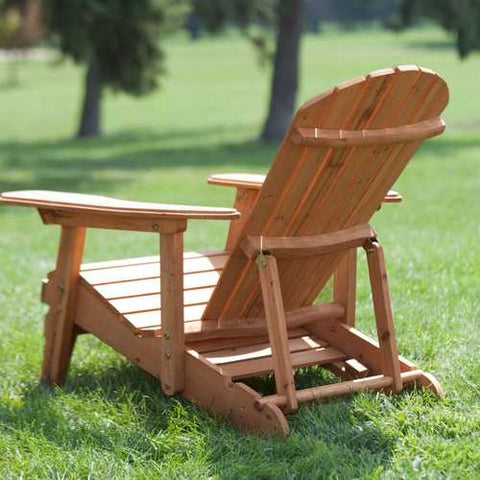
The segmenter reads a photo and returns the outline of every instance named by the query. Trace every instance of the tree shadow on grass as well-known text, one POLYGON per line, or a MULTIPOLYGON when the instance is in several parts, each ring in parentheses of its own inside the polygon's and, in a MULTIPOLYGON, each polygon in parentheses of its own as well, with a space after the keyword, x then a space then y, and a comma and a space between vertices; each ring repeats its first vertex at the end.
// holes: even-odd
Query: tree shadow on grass
MULTIPOLYGON (((242 434, 230 427, 227 421, 217 421, 200 409, 182 400, 167 398, 161 394, 157 381, 133 365, 115 361, 99 370, 87 364, 74 368, 64 389, 50 392, 35 384, 27 385, 18 406, 0 405, 0 421, 14 432, 24 431, 73 453, 84 445, 116 454, 119 448, 129 452, 124 454, 158 462, 171 454, 188 457, 194 454, 185 438, 193 439, 206 450, 211 470, 222 478, 348 478, 371 477, 389 464, 396 441, 371 422, 357 404, 356 397, 338 399, 301 407, 297 414, 288 418, 293 432, 286 440, 266 439, 242 434)), ((168 135, 139 134, 133 133, 83 143, 77 141, 0 144, 0 164, 3 171, 0 180, 0 190, 20 188, 50 188, 109 192, 120 182, 129 182, 136 171, 149 170, 154 175, 164 169, 184 167, 247 168, 268 168, 278 146, 246 142, 233 143, 225 142, 214 145, 165 145, 178 140, 168 135), (95 175, 99 172, 124 171, 129 175, 109 181, 95 175)), ((480 148, 480 139, 470 138, 459 143, 455 138, 446 137, 424 145, 423 150, 449 162, 448 155, 462 148, 480 148)), ((300 373, 297 379, 301 388, 332 380, 311 369, 300 373)), ((271 377, 248 382, 265 393, 271 393, 273 386, 271 377)), ((208 135, 210 130, 191 132, 177 132, 178 138, 208 135)))
MULTIPOLYGON (((266 171, 274 158, 279 144, 266 144, 255 141, 244 141, 232 142, 227 135, 217 138, 218 130, 210 127, 203 129, 170 131, 163 134, 131 131, 98 139, 28 142, 0 142, 0 191, 23 189, 48 189, 85 192, 108 193, 134 181, 135 175, 148 172, 149 176, 157 177, 160 186, 163 173, 171 169, 186 168, 204 168, 212 172, 229 170, 266 171)), ((449 152, 458 153, 459 149, 480 148, 480 138, 459 138, 447 136, 423 144, 422 152, 434 154, 447 161, 449 152)))
MULTIPOLYGON (((169 455, 186 462, 199 453, 207 458, 208 470, 222 478, 350 478, 369 477, 386 466, 390 461, 395 441, 381 431, 360 412, 353 399, 340 399, 301 407, 297 414, 289 417, 292 433, 287 439, 264 438, 244 434, 231 427, 228 421, 215 419, 199 408, 179 398, 167 398, 161 392, 157 380, 123 360, 115 360, 99 368, 83 363, 81 367, 74 368, 64 388, 49 390, 38 384, 27 385, 19 406, 13 408, 0 404, 0 422, 8 426, 10 431, 24 433, 73 454, 84 447, 114 455, 120 461, 165 462, 169 455)), ((308 378, 299 381, 308 384, 316 374, 305 370, 308 378)))
POLYGON ((407 42, 406 44, 409 48, 420 49, 425 49, 439 51, 456 49, 455 40, 446 39, 444 40, 437 40, 419 41, 415 41, 407 42))
POLYGON ((216 143, 208 140, 212 135, 219 133, 209 128, 202 130, 175 131, 159 134, 148 132, 128 132, 98 139, 30 142, 8 142, 0 143, 0 191, 33 188, 65 190, 102 191, 108 192, 117 188, 119 184, 131 182, 136 172, 147 171, 153 175, 160 174, 162 170, 176 168, 201 167, 220 169, 226 166, 242 166, 252 169, 267 168, 278 149, 276 144, 265 144, 254 141, 234 143, 220 140, 216 143))

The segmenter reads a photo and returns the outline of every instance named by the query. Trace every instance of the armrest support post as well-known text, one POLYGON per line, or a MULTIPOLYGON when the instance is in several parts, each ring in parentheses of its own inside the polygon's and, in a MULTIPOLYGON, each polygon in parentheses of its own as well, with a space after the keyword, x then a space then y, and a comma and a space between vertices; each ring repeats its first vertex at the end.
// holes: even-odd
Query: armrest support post
POLYGON ((334 271, 333 290, 333 295, 334 301, 343 305, 345 309, 345 313, 344 322, 350 326, 355 326, 356 294, 357 260, 357 249, 354 248, 347 251, 339 263, 335 272, 334 271))
POLYGON ((239 219, 233 220, 230 223, 225 249, 228 251, 234 250, 233 249, 242 229, 259 194, 259 190, 255 190, 246 188, 237 188, 234 208, 241 213, 241 217, 239 219))
POLYGON ((183 273, 183 227, 179 223, 177 233, 160 233, 160 249, 161 253, 160 270, 161 294, 161 322, 163 334, 161 344, 162 361, 161 366, 161 382, 163 391, 167 396, 182 392, 184 388, 185 363, 184 352, 185 348, 184 325, 183 273))

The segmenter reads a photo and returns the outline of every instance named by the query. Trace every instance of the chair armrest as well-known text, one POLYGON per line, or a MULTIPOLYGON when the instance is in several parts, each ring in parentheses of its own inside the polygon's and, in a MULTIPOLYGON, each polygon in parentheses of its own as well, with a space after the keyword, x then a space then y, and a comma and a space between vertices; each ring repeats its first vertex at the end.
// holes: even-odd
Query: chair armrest
POLYGON ((234 174, 216 174, 208 177, 207 182, 210 184, 223 186, 236 187, 236 195, 233 207, 241 213, 241 218, 230 223, 225 250, 231 251, 234 247, 241 231, 254 205, 265 180, 266 176, 261 174, 232 173, 234 174))
MULTIPOLYGON (((258 174, 236 173, 230 173, 228 174, 216 174, 209 176, 207 180, 209 184, 224 186, 232 186, 238 188, 250 190, 260 190, 267 175, 258 174)), ((403 197, 397 192, 393 190, 389 190, 382 203, 397 203, 402 201, 403 197)))
POLYGON ((21 191, 7 192, 0 194, 0 203, 38 208, 44 210, 49 210, 110 215, 118 217, 139 217, 174 219, 239 219, 240 213, 233 208, 205 207, 128 201, 101 196, 50 191, 33 190, 31 191, 21 191))
POLYGON ((260 190, 264 182, 266 175, 258 174, 236 173, 231 173, 227 174, 216 174, 209 176, 207 182, 210 184, 226 186, 231 186, 239 188, 255 190, 260 190))

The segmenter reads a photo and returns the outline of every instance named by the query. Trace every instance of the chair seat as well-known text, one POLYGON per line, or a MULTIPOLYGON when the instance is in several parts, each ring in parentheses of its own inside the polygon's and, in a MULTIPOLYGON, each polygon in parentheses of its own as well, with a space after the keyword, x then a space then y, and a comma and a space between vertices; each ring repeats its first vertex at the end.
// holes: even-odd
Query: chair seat
MULTIPOLYGON (((135 334, 142 336, 161 336, 161 299, 160 260, 159 256, 151 256, 131 259, 83 264, 80 272, 81 282, 94 292, 130 326, 135 334)), ((210 251, 206 252, 184 252, 184 319, 186 323, 200 322, 204 311, 228 257, 228 253, 224 251, 210 251)))
MULTIPOLYGON (((272 351, 268 336, 258 336, 253 337, 219 338, 196 342, 188 345, 194 350, 205 360, 221 368, 223 373, 230 376, 234 380, 238 380, 270 373, 274 371, 274 361, 272 355, 272 351)), ((325 365, 336 366, 345 370, 353 371, 364 376, 369 372, 365 366, 351 359, 344 353, 332 347, 322 339, 302 328, 289 331, 288 347, 291 354, 291 363, 294 370, 314 365, 325 365)))
MULTIPOLYGON (((158 337, 162 335, 161 320, 161 307, 160 256, 151 256, 131 259, 83 264, 81 268, 81 283, 91 291, 92 289, 100 300, 114 310, 119 320, 130 327, 135 335, 143 337, 158 337)), ((253 337, 216 338, 193 342, 189 346, 201 355, 207 361, 218 366, 235 380, 273 372, 273 358, 267 334, 253 337)), ((210 251, 208 252, 185 252, 184 257, 184 319, 186 326, 201 322, 203 313, 228 257, 228 251, 210 251)), ((292 367, 296 369, 315 364, 335 364, 344 369, 356 368, 358 374, 362 373, 348 356, 333 348, 324 341, 302 328, 296 328, 289 332, 289 348, 292 354, 292 367)), ((369 371, 357 362, 364 371, 369 371)))

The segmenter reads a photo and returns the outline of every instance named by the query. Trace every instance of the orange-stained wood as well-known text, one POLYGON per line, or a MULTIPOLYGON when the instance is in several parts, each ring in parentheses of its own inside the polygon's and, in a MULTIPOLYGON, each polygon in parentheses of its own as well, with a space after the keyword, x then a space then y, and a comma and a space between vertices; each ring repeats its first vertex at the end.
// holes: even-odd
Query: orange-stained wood
POLYGON ((122 200, 103 196, 39 190, 23 191, 5 192, 0 195, 0 203, 4 203, 19 206, 36 207, 41 209, 67 212, 101 214, 124 217, 134 216, 137 218, 148 217, 190 219, 234 219, 239 217, 238 212, 231 208, 203 207, 184 205, 176 205, 122 200))
POLYGON ((370 241, 367 247, 365 248, 367 256, 371 287, 377 330, 377 334, 383 357, 383 363, 382 370, 384 374, 392 378, 392 387, 394 392, 398 392, 402 390, 403 386, 400 374, 400 367, 398 357, 390 298, 383 249, 376 241, 370 241))
POLYGON ((244 226, 245 222, 249 215, 253 207, 258 196, 258 190, 254 189, 238 188, 236 194, 234 208, 241 213, 241 218, 231 221, 228 234, 225 249, 230 252, 234 247, 244 226))
POLYGON ((166 394, 182 393, 187 399, 249 431, 286 436, 289 430, 284 413, 296 410, 298 403, 370 389, 398 392, 413 382, 441 395, 439 381, 398 355, 383 251, 368 223, 383 202, 402 200, 391 188, 424 140, 442 132, 445 126, 439 116, 448 102, 448 90, 442 79, 429 69, 408 65, 380 70, 344 83, 302 105, 296 115, 267 176, 239 174, 211 176, 208 183, 237 187, 235 209, 229 209, 134 202, 89 195, 39 191, 8 192, 0 195, 0 203, 38 208, 44 223, 63 227, 56 269, 42 283, 42 300, 51 306, 45 325, 46 344, 43 380, 58 384, 63 382, 77 333, 91 333, 159 379, 166 394), (80 266, 86 227, 154 232, 161 237, 161 255, 80 266), (226 252, 183 252, 183 234, 190 219, 232 219, 226 252), (356 250, 360 246, 366 249, 378 343, 353 328, 355 315, 356 250), (341 383, 296 390, 293 371, 315 364, 341 377, 341 383), (275 373, 276 394, 264 397, 237 380, 267 373, 275 373), (317 297, 334 273, 334 302, 315 305, 317 297))
POLYGON ((340 260, 334 273, 333 294, 333 298, 334 302, 342 304, 345 310, 345 316, 344 320, 346 324, 353 326, 355 325, 356 302, 356 288, 357 266, 357 251, 355 248, 347 251, 341 260, 340 260))
POLYGON ((311 257, 358 247, 362 246, 366 240, 375 236, 375 233, 368 224, 363 224, 348 229, 319 235, 283 237, 281 236, 273 237, 265 236, 255 237, 249 236, 245 238, 241 246, 246 256, 250 258, 256 258, 260 251, 268 252, 278 258, 311 257))
POLYGON ((162 354, 161 373, 162 389, 165 394, 170 395, 182 392, 185 384, 184 352, 185 348, 184 325, 183 269, 183 233, 175 233, 173 234, 162 234, 160 243, 161 251, 160 272, 162 296, 161 294, 162 354))
POLYGON ((344 147, 357 146, 362 147, 376 145, 403 143, 427 139, 440 134, 445 130, 445 124, 443 120, 437 117, 409 125, 405 125, 397 127, 377 129, 348 130, 336 129, 331 130, 315 128, 298 128, 293 137, 293 141, 298 144, 306 146, 319 148, 324 146, 335 147, 344 147))
POLYGON ((79 228, 64 227, 61 231, 60 241, 56 266, 56 271, 53 282, 54 292, 50 299, 50 308, 45 320, 45 339, 44 356, 42 372, 42 380, 48 384, 60 385, 64 382, 70 361, 76 337, 74 319, 76 308, 77 285, 79 278, 79 273, 85 240, 85 229, 79 228))
POLYGON ((51 210, 40 207, 39 212, 44 224, 49 225, 58 225, 68 227, 96 228, 107 229, 145 232, 164 233, 173 233, 186 230, 187 226, 187 219, 166 218, 153 216, 137 216, 131 213, 122 215, 106 213, 88 212, 75 212, 67 210, 51 210))
MULTIPOLYGON (((329 147, 313 148, 295 144, 291 138, 296 128, 343 129, 347 130, 392 128, 438 117, 447 103, 448 91, 443 81, 433 72, 413 66, 406 66, 395 69, 385 69, 346 83, 305 104, 298 112, 263 185, 258 198, 246 222, 237 246, 233 251, 203 318, 220 318, 224 323, 232 318, 259 316, 263 310, 259 280, 254 265, 246 259, 239 247, 245 236, 306 236, 332 232, 355 226, 369 221, 419 145, 422 141, 377 146, 338 148, 329 147)), ((286 259, 279 262, 280 277, 283 286, 284 303, 287 310, 312 303, 333 273, 342 255, 333 253, 314 259, 286 259)))
MULTIPOLYGON (((207 180, 209 184, 223 186, 235 187, 239 190, 259 191, 262 187, 266 177, 266 175, 259 174, 237 173, 230 173, 226 174, 218 174, 210 175, 207 180)), ((394 190, 389 190, 383 200, 386 203, 394 203, 402 201, 402 196, 394 190)), ((240 210, 235 203, 234 207, 239 211, 240 210)), ((241 211, 242 215, 243 217, 243 211, 241 211)))
POLYGON ((275 257, 270 255, 262 255, 257 263, 262 289, 263 299, 270 343, 272 350, 273 367, 275 378, 277 393, 284 396, 287 400, 286 407, 287 412, 294 412, 298 407, 291 359, 289 347, 287 325, 283 303, 277 264, 275 257))

